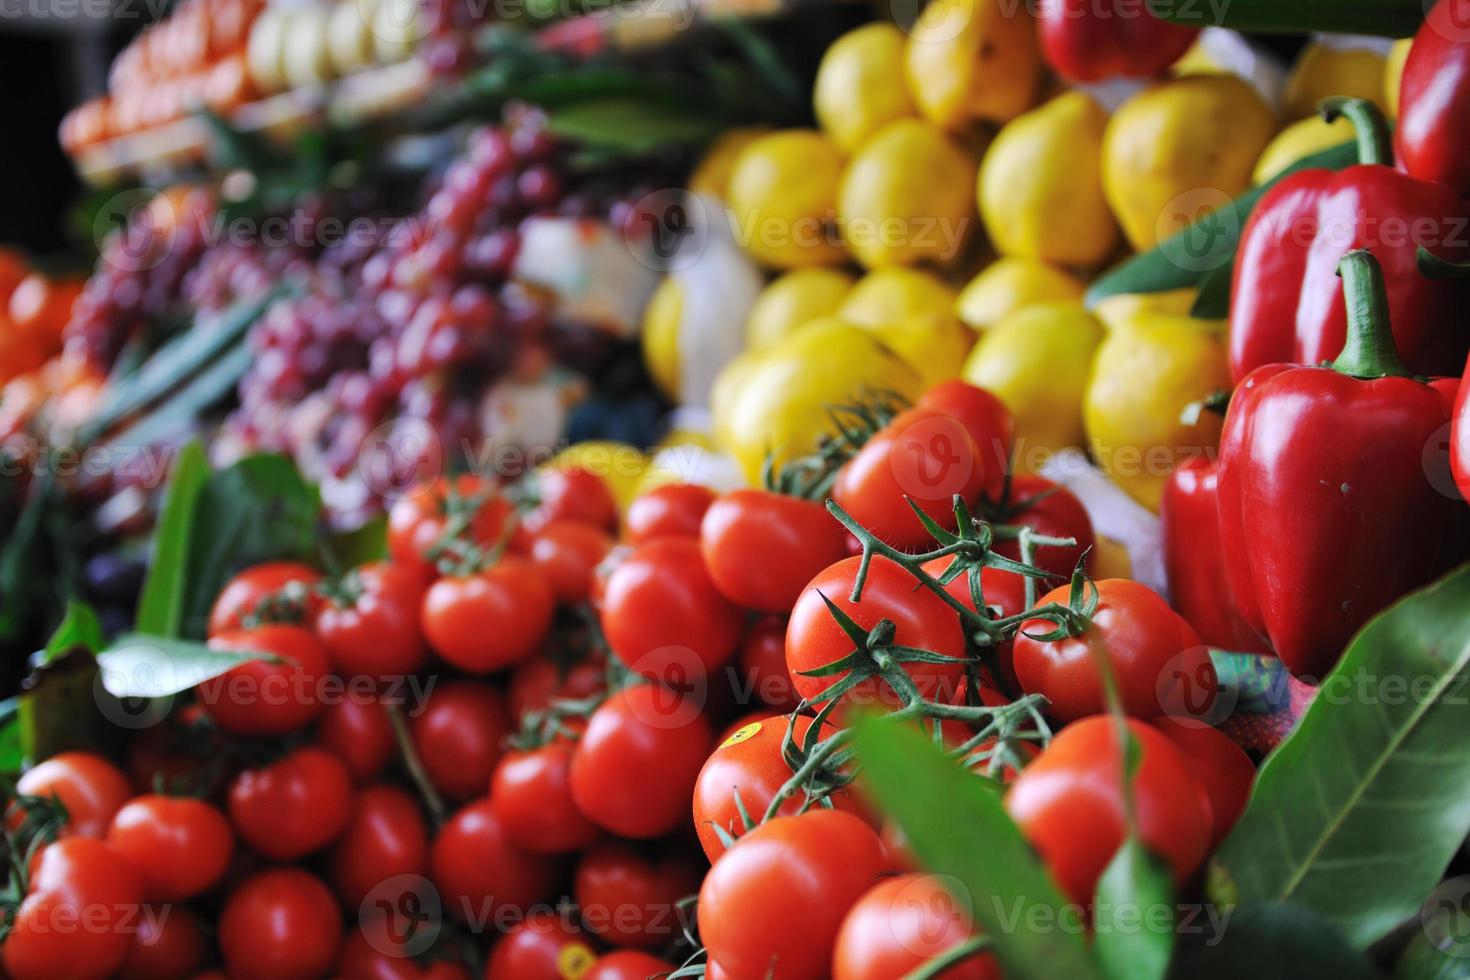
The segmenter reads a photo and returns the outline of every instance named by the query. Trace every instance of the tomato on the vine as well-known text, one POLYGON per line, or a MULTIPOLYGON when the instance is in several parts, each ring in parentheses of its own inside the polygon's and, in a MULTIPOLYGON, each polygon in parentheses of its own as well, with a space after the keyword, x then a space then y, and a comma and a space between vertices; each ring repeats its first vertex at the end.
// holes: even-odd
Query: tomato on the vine
POLYGON ((759 703, 775 710, 788 712, 795 709, 800 701, 787 667, 785 652, 786 617, 773 615, 763 617, 752 624, 741 644, 738 659, 738 692, 746 704, 752 695, 759 703))
POLYGON ((377 697, 366 699, 350 695, 333 701, 324 707, 316 727, 317 742, 340 759, 355 782, 367 782, 383 772, 394 758, 396 747, 392 725, 386 706, 377 697))
POLYGON ((596 954, 581 931, 564 917, 551 910, 540 909, 534 911, 523 920, 511 927, 495 946, 484 974, 484 980, 563 980, 583 977, 596 960, 596 954))
POLYGON ((420 628, 419 617, 425 586, 419 574, 387 562, 375 562, 356 569, 347 575, 315 615, 315 629, 338 672, 344 675, 386 679, 411 673, 422 667, 428 653, 420 628))
POLYGON ((514 846, 488 798, 465 805, 446 822, 431 845, 430 876, 443 901, 445 911, 456 919, 483 927, 494 923, 499 915, 523 915, 532 906, 546 899, 556 888, 558 866, 553 859, 532 854, 514 846))
MULTIPOLYGON (((882 880, 869 889, 848 912, 837 937, 833 957, 832 980, 895 980, 909 975, 972 939, 975 931, 969 914, 936 876, 912 873, 882 880)), ((935 980, 999 980, 1000 972, 993 956, 987 954, 968 958, 934 975, 935 980)))
POLYGON ((452 480, 440 480, 396 500, 389 511, 387 534, 389 556, 395 564, 428 578, 437 574, 435 563, 426 556, 445 537, 452 521, 464 525, 463 538, 471 545, 489 547, 499 542, 515 519, 514 507, 503 495, 494 482, 472 474, 464 474, 452 480))
POLYGON ((549 656, 535 656, 516 667, 511 676, 507 694, 510 711, 513 718, 519 720, 529 711, 546 709, 555 699, 580 700, 602 691, 606 686, 606 664, 591 656, 566 666, 549 656))
POLYGON ((598 825, 620 836, 637 839, 659 837, 674 829, 685 816, 695 780, 708 753, 712 732, 698 705, 668 690, 647 683, 613 693, 592 715, 572 757, 571 792, 577 807, 598 825))
MULTIPOLYGON (((871 561, 860 601, 852 602, 850 596, 862 559, 849 557, 828 567, 810 582, 793 609, 786 635, 787 665, 799 695, 815 703, 823 691, 848 674, 814 677, 806 674, 836 662, 852 653, 855 645, 826 607, 827 600, 847 614, 859 627, 870 631, 885 619, 894 625, 893 644, 927 650, 952 659, 941 663, 910 662, 902 665, 920 694, 928 700, 946 700, 958 687, 964 677, 967 652, 959 615, 941 598, 921 586, 911 574, 895 561, 875 555, 871 561)), ((845 704, 870 706, 899 705, 900 698, 887 681, 876 676, 865 679, 843 697, 845 704)))
POLYGON ((315 980, 328 974, 337 959, 342 933, 341 913, 330 891, 317 877, 295 867, 265 870, 244 881, 227 897, 219 919, 219 946, 230 980, 315 980))
POLYGON ((208 955, 208 942, 198 918, 188 907, 180 905, 149 905, 142 908, 136 918, 132 941, 127 957, 116 975, 116 980, 182 980, 193 975, 208 955))
POLYGON ((228 792, 228 809, 231 821, 240 838, 258 853, 275 860, 290 860, 305 856, 333 842, 346 826, 351 814, 352 791, 347 770, 334 754, 313 746, 302 747, 263 767, 246 769, 237 776, 228 792))
POLYGON ((589 524, 609 532, 618 527, 618 505, 606 481, 599 475, 581 467, 551 467, 539 471, 532 477, 538 502, 526 516, 525 522, 528 528, 535 530, 556 521, 572 521, 589 524))
MULTIPOLYGON (((1025 611, 1025 577, 1015 573, 992 567, 985 567, 980 570, 980 580, 982 597, 992 617, 1005 618, 1025 611)), ((971 588, 972 569, 959 575, 945 585, 946 591, 969 609, 976 610, 971 588)), ((951 555, 926 562, 921 566, 922 570, 937 579, 941 578, 955 560, 951 555)))
POLYGON ((176 902, 186 900, 209 890, 222 879, 234 850, 234 836, 226 817, 215 807, 199 799, 149 794, 133 798, 117 812, 107 833, 107 844, 143 874, 148 900, 158 902, 176 902))
POLYGON ((252 629, 224 632, 210 638, 209 645, 215 649, 267 653, 278 659, 272 661, 254 660, 244 662, 221 675, 201 683, 197 689, 199 700, 221 729, 235 735, 282 735, 302 727, 316 717, 321 708, 319 685, 331 672, 329 657, 319 641, 307 628, 285 625, 267 625, 252 629))
POLYGON ((133 794, 128 778, 112 763, 96 754, 78 751, 70 751, 57 754, 26 771, 16 783, 16 792, 21 795, 59 800, 67 813, 67 822, 63 834, 97 838, 104 837, 114 816, 133 794))
POLYGON ((587 931, 606 943, 618 947, 653 949, 668 946, 683 934, 677 902, 696 893, 702 880, 702 868, 678 853, 651 854, 621 841, 607 841, 588 850, 578 861, 573 880, 573 896, 583 924, 587 931))
POLYGON ((492 774, 501 754, 501 743, 513 730, 499 689, 475 680, 438 682, 409 723, 412 739, 424 769, 436 789, 453 799, 467 799, 486 794, 492 774))
POLYGON ((677 966, 647 953, 635 950, 618 950, 601 956, 582 980, 644 980, 669 974, 675 971, 677 966))
POLYGON ((1218 730, 1191 719, 1161 717, 1150 720, 1180 751, 1209 797, 1213 817, 1212 847, 1223 841, 1245 809, 1255 780, 1256 769, 1246 752, 1230 738, 1218 730))
MULTIPOLYGON (((1030 528, 1041 537, 1072 538, 1077 543, 1069 546, 1038 546, 1034 548, 1031 563, 1052 573, 1063 580, 1068 579, 1085 554, 1096 546, 1096 537, 1091 520, 1081 501, 1065 486, 1036 475, 1018 474, 1012 478, 1008 501, 989 516, 996 522, 1030 528)), ((1017 561, 1022 560, 1019 540, 997 541, 994 548, 996 553, 1017 561)))
MULTIPOLYGON (((1074 901, 1085 904, 1093 898, 1097 882, 1125 838, 1123 783, 1125 776, 1116 718, 1100 715, 1075 721, 1061 731, 1046 750, 1017 776, 1006 798, 1006 808, 1066 894, 1074 901)), ((1181 752, 1159 731, 1131 718, 1127 724, 1140 750, 1131 788, 1139 835, 1146 848, 1164 859, 1179 882, 1197 870, 1207 854, 1213 828, 1210 800, 1181 752)))
POLYGON ((135 868, 101 841, 87 837, 70 837, 43 847, 32 868, 27 893, 15 911, 11 927, 0 952, 5 971, 15 980, 51 980, 58 977, 79 980, 101 980, 112 975, 124 961, 131 947, 133 921, 144 898, 144 881, 135 868), (70 928, 59 917, 66 915, 70 928), (76 917, 86 913, 85 923, 76 917))
MULTIPOLYGON (((1138 718, 1182 714, 1205 716, 1214 703, 1218 680, 1207 649, 1189 625, 1154 591, 1132 580, 1110 579, 1086 586, 1095 590, 1099 601, 1088 628, 1079 636, 1048 640, 1036 639, 1056 629, 1048 620, 1027 620, 1012 643, 1014 667, 1023 691, 1044 695, 1050 703, 1049 712, 1064 723, 1108 710, 1096 657, 1105 654, 1117 684, 1125 712, 1138 718)), ((1069 603, 1070 587, 1060 588, 1039 599, 1038 605, 1069 603)))
POLYGON ((332 847, 329 858, 331 883, 347 909, 357 909, 371 892, 397 876, 426 874, 428 864, 429 832, 417 802, 409 793, 390 785, 374 785, 359 791, 353 803, 349 820, 332 847))
POLYGON ((208 617, 207 634, 212 637, 220 633, 245 628, 247 618, 253 621, 247 625, 259 625, 271 621, 301 622, 300 614, 309 613, 317 601, 314 596, 306 595, 304 608, 292 609, 289 603, 282 603, 273 608, 269 600, 280 597, 287 586, 297 584, 308 589, 321 580, 321 573, 300 562, 282 561, 259 564, 243 570, 228 582, 216 597, 208 617))
POLYGON ((593 843, 601 834, 601 830, 584 815, 572 799, 570 780, 573 746, 565 741, 557 740, 533 749, 511 751, 502 757, 493 774, 490 791, 491 799, 507 833, 518 846, 534 853, 554 854, 578 851, 593 843))
POLYGON ((637 545, 658 537, 670 536, 683 537, 698 537, 704 516, 716 497, 714 491, 702 484, 670 483, 653 488, 633 501, 628 510, 624 530, 624 539, 631 544, 637 545))
POLYGON ((888 867, 883 847, 875 832, 859 818, 838 810, 815 809, 799 816, 779 816, 747 834, 707 873, 698 898, 700 935, 710 956, 732 978, 776 976, 783 980, 823 980, 831 970, 833 945, 846 912, 888 867))
POLYGON ((787 612, 809 580, 827 566, 847 556, 847 531, 819 502, 757 489, 743 489, 722 496, 708 508, 700 528, 701 551, 710 577, 721 593, 740 606, 766 612, 787 612))
POLYGON ((529 558, 550 586, 557 601, 570 604, 585 600, 590 593, 596 569, 614 545, 612 537, 600 527, 579 521, 559 520, 546 523, 531 533, 528 546, 529 558))
POLYGON ((510 667, 534 653, 550 628, 555 602, 553 591, 539 570, 526 558, 507 554, 488 567, 464 576, 448 576, 435 581, 424 595, 421 612, 421 627, 431 647, 447 662, 469 673, 485 674, 510 667))

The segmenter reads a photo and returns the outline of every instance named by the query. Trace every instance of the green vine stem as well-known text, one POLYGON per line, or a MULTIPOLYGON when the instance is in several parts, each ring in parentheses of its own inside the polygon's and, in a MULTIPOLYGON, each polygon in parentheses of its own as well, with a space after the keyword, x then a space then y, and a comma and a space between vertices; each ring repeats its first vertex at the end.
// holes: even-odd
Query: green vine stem
POLYGON ((436 827, 442 825, 448 814, 447 806, 430 779, 415 746, 402 709, 399 705, 389 704, 386 708, 392 728, 400 757, 436 827))

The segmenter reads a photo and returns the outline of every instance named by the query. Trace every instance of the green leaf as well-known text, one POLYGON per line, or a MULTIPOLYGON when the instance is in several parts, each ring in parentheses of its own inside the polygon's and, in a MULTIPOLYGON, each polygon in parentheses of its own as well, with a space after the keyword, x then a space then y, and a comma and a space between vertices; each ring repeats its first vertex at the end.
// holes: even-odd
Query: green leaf
POLYGON ((1104 298, 1117 294, 1150 293, 1187 288, 1198 288, 1209 283, 1210 277, 1233 260, 1244 226, 1251 212, 1264 193, 1287 175, 1313 167, 1338 170, 1357 162, 1356 143, 1346 143, 1308 156, 1294 164, 1268 183, 1245 192, 1226 206, 1203 217, 1193 225, 1176 233, 1150 251, 1126 260, 1094 281, 1087 293, 1086 302, 1090 309, 1104 298))
POLYGON ((1105 975, 1113 980, 1162 980, 1168 969, 1174 944, 1174 909, 1171 877, 1169 871, 1151 855, 1136 837, 1130 837, 1117 852, 1099 880, 1094 924, 1096 953, 1105 975))
POLYGON ((552 113, 548 120, 548 128, 559 135, 599 147, 610 148, 632 153, 652 151, 673 144, 703 142, 719 129, 719 121, 705 115, 635 99, 611 98, 573 104, 552 113))
POLYGON ((22 756, 28 761, 48 758, 58 752, 75 749, 94 750, 109 743, 109 735, 115 735, 101 710, 96 685, 98 666, 93 653, 74 648, 39 666, 22 682, 18 708, 22 756))
POLYGON ((1150 10, 1167 19, 1197 26, 1220 26, 1243 31, 1301 33, 1316 31, 1373 35, 1387 37, 1406 37, 1415 33, 1423 21, 1427 5, 1424 0, 1229 0, 1225 2, 1204 2, 1200 0, 1151 0, 1150 10))
POLYGON ((1337 931, 1307 910, 1285 903, 1245 905, 1226 911, 1212 905, 1205 906, 1202 915, 1180 927, 1185 936, 1178 949, 1170 976, 1176 980, 1240 980, 1244 977, 1289 977, 1293 980, 1372 980, 1378 975, 1364 958, 1352 950, 1337 931))
POLYGON ((153 535, 151 564, 140 597, 135 623, 138 630, 156 635, 177 636, 184 618, 184 600, 187 583, 187 558, 195 526, 195 506, 209 475, 209 468, 203 449, 196 440, 184 446, 174 464, 158 522, 153 535))
POLYGON ((186 691, 243 663, 255 660, 275 660, 273 656, 257 652, 214 649, 201 643, 148 634, 126 634, 98 656, 103 688, 116 698, 163 698, 186 691))
POLYGON ((868 717, 860 722, 854 736, 864 784, 885 813, 896 819, 917 854, 932 871, 955 878, 955 899, 965 904, 993 945, 1007 977, 1047 979, 1062 976, 1084 980, 1101 976, 1076 927, 1076 910, 1064 909, 1064 900, 1005 810, 999 794, 984 781, 962 769, 916 728, 868 717))
POLYGON ((24 758, 20 719, 12 715, 0 724, 0 775, 9 776, 17 774, 24 768, 24 758))
POLYGON ((108 444, 131 448, 154 446, 192 428, 204 411, 231 394, 254 360, 254 352, 249 346, 242 344, 211 363, 135 423, 120 431, 108 444))
POLYGON ((1370 622, 1355 638, 1294 733, 1264 763, 1245 815, 1217 854, 1225 877, 1221 890, 1244 901, 1291 901, 1328 921, 1360 949, 1371 944, 1416 912, 1470 831, 1470 714, 1464 703, 1470 672, 1470 573, 1469 564, 1431 586, 1404 599, 1370 622))
POLYGON ((322 540, 320 550, 321 564, 329 571, 339 572, 387 558, 387 519, 380 514, 357 528, 328 536, 322 540))
POLYGON ((45 659, 49 661, 71 649, 80 648, 95 654, 105 646, 105 634, 98 616, 91 606, 84 601, 73 599, 68 602, 65 615, 61 623, 48 641, 44 649, 45 659))
MULTIPOLYGON (((61 506, 61 497, 48 470, 32 484, 16 519, 0 546, 0 640, 13 642, 32 635, 26 625, 34 620, 37 606, 44 604, 44 583, 38 580, 35 572, 38 557, 44 552, 49 511, 61 506)), ((6 479, 7 505, 17 505, 22 497, 20 479, 6 479)))

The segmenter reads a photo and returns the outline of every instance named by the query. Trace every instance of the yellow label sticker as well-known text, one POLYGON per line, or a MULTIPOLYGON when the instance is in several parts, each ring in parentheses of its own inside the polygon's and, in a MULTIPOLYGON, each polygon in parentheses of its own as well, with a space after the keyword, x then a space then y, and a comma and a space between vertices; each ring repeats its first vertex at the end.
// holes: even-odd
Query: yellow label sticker
POLYGON ((582 980, 591 969, 596 960, 596 955, 590 947, 581 943, 571 943, 561 949, 557 956, 557 969, 562 980, 582 980))
POLYGON ((761 730, 762 722, 753 722, 742 727, 733 733, 721 744, 720 748, 731 746, 748 740, 753 737, 761 730))

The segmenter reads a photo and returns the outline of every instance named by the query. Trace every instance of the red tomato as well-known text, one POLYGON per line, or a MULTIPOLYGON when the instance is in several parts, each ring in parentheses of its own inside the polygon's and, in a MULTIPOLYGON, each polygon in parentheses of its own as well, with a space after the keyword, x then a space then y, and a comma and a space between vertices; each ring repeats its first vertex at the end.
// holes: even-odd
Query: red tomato
POLYGON ((355 782, 367 782, 383 772, 395 756, 397 749, 391 722, 384 704, 378 700, 347 696, 325 706, 318 721, 316 735, 318 743, 341 760, 355 782))
POLYGON ((107 838, 110 848, 134 865, 143 876, 148 899, 157 902, 173 902, 186 900, 209 890, 223 878, 234 848, 234 836, 224 815, 214 806, 197 799, 148 794, 136 797, 122 807, 113 819, 107 838))
POLYGON ((538 472, 534 479, 539 502, 526 518, 527 526, 535 529, 555 521, 573 521, 590 524, 609 532, 616 530, 618 519, 617 503, 606 481, 600 476, 586 469, 573 467, 564 469, 550 468, 538 472))
POLYGON ((429 873, 449 915, 482 929, 495 924, 502 916, 522 916, 529 907, 546 899, 557 887, 557 866, 551 859, 526 852, 513 845, 488 798, 467 805, 447 821, 432 844, 429 873))
POLYGON ((561 740, 531 750, 508 752, 498 763, 491 782, 491 800, 507 834, 517 846, 534 853, 547 854, 568 853, 586 848, 600 836, 600 830, 577 807, 572 797, 570 782, 573 746, 561 740))
POLYGON ((186 907, 174 905, 147 905, 140 910, 127 957, 116 976, 118 980, 181 980, 192 975, 204 962, 209 951, 207 939, 195 913, 186 907))
POLYGON ((551 624, 555 601, 551 586, 529 560, 515 555, 505 555, 490 567, 468 576, 441 578, 428 588, 422 603, 421 625, 431 647, 450 664, 468 672, 484 674, 510 667, 531 655, 546 636, 551 624))
MULTIPOLYGON (((1025 610, 1025 578, 1017 574, 992 567, 981 568, 981 584, 982 596, 988 609, 992 611, 992 615, 1001 618, 1012 616, 1025 610)), ((973 571, 958 576, 945 586, 947 592, 972 610, 976 608, 972 596, 970 582, 973 571)), ((923 563, 922 569, 936 579, 941 578, 943 574, 955 560, 951 555, 923 563)))
MULTIPOLYGON (((695 831, 707 857, 713 864, 727 851, 714 828, 718 827, 735 838, 746 832, 735 799, 736 791, 752 820, 759 823, 775 794, 794 774, 783 754, 783 745, 789 721, 786 716, 771 716, 747 724, 728 736, 709 756, 698 775, 693 794, 693 814, 695 831)), ((810 718, 798 716, 794 732, 798 744, 805 744, 812 722, 810 718)), ((834 805, 843 809, 856 809, 855 801, 846 789, 835 791, 832 797, 834 805)), ((783 803, 779 813, 794 814, 802 805, 802 795, 798 794, 783 803)), ((822 734, 825 738, 836 732, 835 726, 825 725, 822 734)))
POLYGON ((387 532, 389 556, 395 564, 420 574, 427 579, 437 575, 436 565, 425 556, 445 535, 452 522, 465 528, 463 536, 472 545, 489 546, 498 543, 514 518, 514 509, 491 481, 474 475, 463 475, 452 481, 442 480, 396 500, 389 511, 387 532))
POLYGON ((700 531, 701 551, 711 580, 724 596, 741 606, 767 612, 788 611, 808 582, 827 566, 847 556, 846 531, 818 502, 756 489, 737 490, 716 500, 706 512, 700 531))
POLYGON ((660 977, 675 972, 675 965, 644 952, 633 950, 619 950, 601 956, 582 980, 647 980, 651 977, 660 977))
POLYGON ((1213 819, 1211 849, 1224 840, 1246 807, 1256 776, 1255 767, 1243 749, 1221 731, 1192 720, 1157 718, 1150 723, 1160 730, 1180 752, 1205 790, 1210 801, 1213 819))
POLYGON ((957 494, 968 501, 976 501, 994 477, 964 425, 953 417, 932 410, 911 409, 900 414, 874 436, 841 469, 831 492, 834 499, 856 521, 891 546, 907 551, 923 551, 936 546, 934 540, 910 506, 910 500, 939 525, 953 530, 955 523, 953 497, 957 494))
POLYGON ((987 475, 986 492, 993 495, 1000 490, 1005 472, 1009 469, 1014 442, 1014 421, 1008 409, 1001 400, 986 390, 959 380, 952 380, 937 384, 924 393, 915 404, 915 408, 941 413, 958 420, 970 435, 980 454, 987 475))
POLYGON ((65 808, 68 818, 65 834, 97 838, 104 837, 115 814, 133 794, 127 777, 109 761, 92 753, 72 751, 60 753, 40 763, 22 775, 15 786, 20 795, 56 799, 65 808))
POLYGON ((695 484, 672 483, 659 486, 641 495, 630 505, 625 522, 624 539, 631 544, 640 544, 661 536, 698 537, 704 515, 717 496, 710 488, 695 484))
POLYGON ((328 975, 337 958, 342 936, 341 916, 331 893, 319 879, 298 868, 279 868, 262 871, 244 882, 227 898, 219 919, 219 945, 230 980, 314 980, 328 975))
MULTIPOLYGON (((1069 579, 1083 555, 1096 545, 1096 538, 1090 517, 1081 502, 1070 490, 1043 477, 1022 474, 1013 477, 1009 503, 989 516, 994 522, 1029 527, 1041 536, 1075 539, 1076 545, 1035 547, 1032 564, 1051 572, 1063 580, 1069 579)), ((1019 541, 999 541, 995 547, 996 553, 1020 562, 1021 553, 1019 541)))
POLYGON ((127 958, 145 886, 135 868, 101 841, 74 836, 44 847, 33 866, 27 894, 14 913, 13 923, 1 950, 5 971, 15 980, 100 980, 113 974, 127 958))
MULTIPOLYGON (((1143 719, 1163 714, 1188 714, 1203 718, 1212 706, 1218 682, 1208 651, 1190 626, 1157 593, 1134 581, 1115 579, 1096 582, 1100 600, 1089 627, 1081 636, 1043 642, 1032 638, 1053 630, 1051 622, 1028 619, 1013 642, 1014 667, 1023 691, 1047 696, 1051 715, 1065 722, 1108 710, 1094 654, 1099 651, 1108 657, 1126 713, 1143 719)), ((1070 590, 1064 586, 1042 597, 1037 604, 1067 603, 1070 590)))
POLYGON ((546 709, 554 699, 581 700, 604 690, 606 685, 606 665, 598 660, 585 659, 564 667, 550 657, 538 656, 525 661, 515 669, 510 680, 508 695, 510 711, 513 718, 519 720, 529 711, 546 709))
POLYGON ((643 839, 661 836, 674 829, 685 816, 695 780, 708 752, 712 736, 710 727, 696 705, 665 689, 645 684, 615 692, 594 712, 572 758, 571 793, 579 809, 598 825, 623 837, 643 839))
MULTIPOLYGON (((1096 715, 1070 724, 1015 780, 1006 798, 1007 809, 1063 890, 1074 901, 1085 905, 1094 897, 1097 881, 1125 839, 1122 754, 1119 750, 1115 718, 1096 715)), ((1183 756, 1165 736, 1141 722, 1131 720, 1127 723, 1141 750, 1132 790, 1140 837, 1149 850, 1164 859, 1180 883, 1191 875, 1206 858, 1211 836, 1212 816, 1208 797, 1183 756)))
POLYGON ((198 698, 222 730, 237 735, 282 735, 306 725, 320 712, 319 683, 331 673, 328 655, 314 635, 300 626, 268 625, 256 628, 220 633, 208 641, 211 648, 271 654, 285 662, 247 661, 221 675, 198 685, 198 698))
MULTIPOLYGON (((968 913, 945 888, 940 878, 923 874, 908 874, 880 881, 867 891, 848 912, 836 940, 832 971, 832 980, 898 980, 925 966, 973 937, 975 930, 968 913)), ((936 980, 999 980, 1001 973, 992 955, 974 956, 935 975, 936 980)))
POLYGON ((530 559, 550 586, 557 601, 569 604, 583 601, 588 598, 596 568, 615 544, 612 537, 599 527, 578 521, 561 520, 547 523, 532 533, 529 548, 530 559))
POLYGON ((410 732, 424 768, 436 789, 454 799, 469 799, 486 793, 496 764, 501 756, 501 743, 512 731, 500 692, 489 684, 473 681, 449 681, 437 683, 418 712, 410 718, 410 732))
POLYGON ((582 922, 588 932, 611 946, 649 949, 666 947, 682 935, 684 924, 676 903, 697 893, 703 876, 702 868, 678 854, 651 855, 626 843, 608 840, 586 852, 577 863, 572 891, 582 922))
POLYGON ((819 809, 797 816, 777 817, 749 833, 708 872, 698 898, 700 934, 710 956, 731 978, 772 977, 778 980, 821 980, 830 974, 833 946, 845 914, 886 868, 884 850, 875 832, 858 818, 842 811, 819 809))
POLYGON ((386 882, 399 876, 425 876, 428 864, 429 833, 418 804, 412 795, 390 784, 366 787, 356 795, 349 821, 330 851, 331 883, 347 909, 357 909, 372 892, 376 899, 388 900, 398 907, 395 897, 377 892, 386 882))
POLYGON ((411 673, 423 666, 428 652, 420 631, 419 616, 425 588, 418 574, 386 562, 375 562, 352 571, 340 585, 341 594, 325 602, 315 618, 315 629, 339 674, 384 679, 411 673))
POLYGON ((471 974, 462 964, 444 960, 422 963, 403 948, 403 944, 394 941, 387 928, 369 926, 364 928, 373 929, 371 940, 362 928, 349 929, 344 941, 341 955, 334 975, 345 980, 469 980, 471 974))
POLYGON ((274 860, 293 860, 314 852, 335 840, 347 825, 352 811, 352 791, 347 770, 335 755, 315 746, 302 747, 266 766, 241 771, 228 791, 228 808, 232 824, 242 840, 261 855, 274 860))
POLYGON ((609 577, 601 609, 601 622, 607 641, 622 662, 641 675, 667 684, 706 683, 709 675, 730 661, 744 631, 743 612, 717 590, 704 565, 697 539, 662 536, 639 546, 609 577))
POLYGON ((535 910, 524 921, 516 923, 496 945, 484 974, 485 980, 563 980, 583 977, 596 960, 596 954, 579 929, 551 910, 535 910))
POLYGON ((800 700, 786 666, 785 650, 786 618, 779 616, 766 616, 755 622, 750 628, 741 644, 738 663, 737 699, 746 704, 755 702, 779 711, 789 712, 797 707, 800 700))
POLYGON ((302 609, 292 609, 290 602, 269 602, 272 597, 280 597, 281 590, 294 583, 311 586, 319 582, 322 576, 314 569, 299 562, 284 561, 259 564, 246 569, 230 580, 216 598, 209 614, 207 631, 209 636, 245 628, 247 618, 256 618, 266 622, 275 622, 278 614, 286 622, 300 622, 302 609))
MULTIPOLYGON (((831 565, 810 582, 791 614, 786 637, 787 664, 798 693, 811 702, 846 674, 818 677, 803 674, 838 661, 852 653, 855 645, 834 619, 823 600, 824 596, 867 631, 885 619, 895 624, 894 644, 932 651, 955 659, 953 664, 908 663, 903 666, 922 695, 928 700, 945 700, 957 689, 964 676, 965 639, 958 614, 937 596, 920 586, 915 578, 894 561, 874 555, 859 603, 849 599, 861 559, 853 556, 831 565)), ((900 698, 885 681, 869 677, 843 697, 848 705, 899 705, 900 698)))

